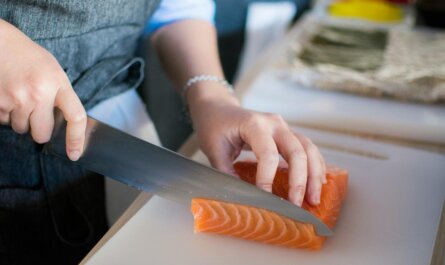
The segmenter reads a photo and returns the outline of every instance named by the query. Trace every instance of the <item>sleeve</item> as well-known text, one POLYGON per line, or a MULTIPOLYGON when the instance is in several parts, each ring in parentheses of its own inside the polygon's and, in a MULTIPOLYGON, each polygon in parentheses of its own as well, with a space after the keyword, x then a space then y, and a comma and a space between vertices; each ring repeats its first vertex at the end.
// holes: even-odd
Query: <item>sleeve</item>
POLYGON ((169 24, 180 20, 189 19, 201 19, 209 22, 213 24, 214 22, 215 9, 215 5, 214 1, 210 0, 162 0, 158 8, 148 22, 146 26, 144 31, 144 35, 150 34, 162 27, 169 24))

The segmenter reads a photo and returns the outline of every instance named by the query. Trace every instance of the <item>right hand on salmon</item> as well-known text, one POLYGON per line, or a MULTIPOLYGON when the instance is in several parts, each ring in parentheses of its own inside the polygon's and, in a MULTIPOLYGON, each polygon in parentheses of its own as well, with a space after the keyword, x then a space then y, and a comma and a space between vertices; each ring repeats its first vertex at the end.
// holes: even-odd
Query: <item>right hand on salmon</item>
POLYGON ((214 167, 229 174, 234 174, 233 162, 238 156, 243 148, 251 149, 255 155, 258 161, 256 180, 256 185, 266 191, 271 192, 273 183, 279 162, 279 154, 283 157, 289 166, 289 200, 297 205, 301 206, 305 197, 310 204, 319 205, 322 184, 326 182, 326 164, 318 148, 311 140, 300 133, 293 132, 281 116, 273 114, 263 113, 243 109, 235 98, 222 85, 213 83, 207 84, 202 83, 195 86, 188 94, 192 119, 201 149, 207 156, 214 167))
POLYGON ((44 143, 50 140, 54 125, 54 106, 62 111, 67 122, 66 147, 69 158, 74 161, 80 157, 84 148, 86 124, 87 120, 86 112, 72 87, 67 75, 52 54, 34 42, 14 26, 0 19, 0 57, 2 61, 0 65, 0 123, 11 126, 14 131, 21 134, 30 132, 34 140, 39 143, 44 143))

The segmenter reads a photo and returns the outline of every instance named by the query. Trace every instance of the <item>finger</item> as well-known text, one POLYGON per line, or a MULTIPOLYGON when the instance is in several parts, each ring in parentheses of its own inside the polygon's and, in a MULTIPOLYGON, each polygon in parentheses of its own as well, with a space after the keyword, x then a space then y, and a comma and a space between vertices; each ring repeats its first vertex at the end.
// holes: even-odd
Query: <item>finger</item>
POLYGON ((259 132, 257 133, 252 133, 255 135, 249 135, 246 141, 252 149, 258 161, 257 170, 256 181, 256 185, 260 188, 266 191, 272 192, 272 188, 273 182, 277 169, 279 161, 279 156, 277 147, 272 137, 266 132, 259 132))
POLYGON ((214 145, 210 152, 208 152, 207 156, 212 166, 217 169, 228 174, 232 175, 237 176, 237 174, 233 166, 233 162, 238 156, 240 152, 240 148, 234 149, 229 148, 231 147, 226 146, 223 144, 217 144, 215 145, 214 145))
MULTIPOLYGON (((10 125, 10 116, 11 112, 14 108, 14 100, 7 96, 0 96, 0 124, 6 125, 10 125)), ((0 87, 0 90, 6 89, 6 87, 0 87)))
POLYGON ((247 144, 243 144, 242 149, 242 150, 247 151, 252 151, 252 148, 247 144))
POLYGON ((323 169, 322 178, 322 183, 325 184, 327 183, 327 175, 326 177, 327 172, 326 163, 324 159, 324 158, 320 152, 320 156, 319 157, 322 164, 322 171, 323 169))
POLYGON ((22 134, 27 133, 29 130, 29 117, 32 110, 33 109, 27 108, 17 108, 19 109, 14 109, 10 114, 10 121, 12 129, 17 133, 22 134))
POLYGON ((307 155, 308 161, 308 173, 307 196, 307 200, 310 204, 315 205, 319 205, 320 199, 322 185, 326 178, 325 173, 325 168, 324 161, 317 147, 310 139, 305 136, 298 133, 295 134, 301 143, 307 155))
POLYGON ((31 133, 32 137, 36 142, 41 144, 45 143, 49 141, 54 127, 54 123, 53 104, 48 104, 48 105, 36 107, 30 116, 30 121, 31 133))
POLYGON ((314 175, 318 176, 319 174, 321 181, 322 179, 322 183, 326 183, 326 166, 325 161, 321 153, 316 145, 307 137, 297 132, 294 132, 295 136, 299 139, 303 146, 308 156, 308 164, 309 174, 310 176, 314 175))
POLYGON ((58 90, 55 101, 55 106, 59 108, 62 112, 67 123, 66 140, 66 150, 68 155, 71 160, 75 161, 79 159, 84 149, 85 135, 87 120, 86 112, 77 96, 71 86, 67 87, 66 86, 58 90))
POLYGON ((289 166, 289 200, 293 203, 301 206, 305 197, 308 174, 308 159, 305 151, 303 147, 298 138, 293 135, 291 131, 287 130, 280 130, 275 136, 275 140, 277 144, 279 151, 287 162, 289 166))
POLYGON ((7 125, 11 124, 10 123, 10 113, 5 111, 1 111, 0 109, 0 124, 7 125))

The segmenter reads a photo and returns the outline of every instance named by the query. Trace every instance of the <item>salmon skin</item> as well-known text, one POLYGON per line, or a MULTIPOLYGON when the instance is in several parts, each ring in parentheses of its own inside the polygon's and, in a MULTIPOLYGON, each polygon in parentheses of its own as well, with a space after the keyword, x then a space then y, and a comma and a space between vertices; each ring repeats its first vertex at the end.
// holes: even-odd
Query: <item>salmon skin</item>
MULTIPOLYGON (((213 233, 285 247, 317 250, 321 248, 326 238, 317 235, 312 224, 302 223, 267 210, 249 206, 201 198, 194 198, 191 204, 191 210, 194 217, 194 232, 206 232, 213 233)), ((327 183, 322 186, 320 205, 311 207, 305 200, 302 207, 316 216, 332 229, 335 225, 347 192, 348 172, 342 169, 330 166, 327 170, 327 183)), ((273 185, 272 193, 285 199, 288 199, 288 167, 280 166, 277 170, 273 185)), ((255 181, 257 162, 235 162, 234 167, 239 177, 253 185, 255 181)))

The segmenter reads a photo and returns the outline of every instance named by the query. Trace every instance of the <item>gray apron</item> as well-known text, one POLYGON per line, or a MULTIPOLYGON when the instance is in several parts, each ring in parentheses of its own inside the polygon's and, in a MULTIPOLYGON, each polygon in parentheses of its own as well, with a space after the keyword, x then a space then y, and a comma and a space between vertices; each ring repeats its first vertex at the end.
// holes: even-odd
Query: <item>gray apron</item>
MULTIPOLYGON (((42 146, 34 143, 29 135, 16 135, 9 126, 0 126, 0 264, 66 264, 77 263, 107 230, 104 206, 103 178, 70 163, 56 159, 42 153, 42 146)), ((138 86, 142 82, 144 62, 134 54, 145 23, 157 6, 159 1, 153 0, 63 0, 0 0, 0 17, 17 27, 33 40, 45 48, 53 54, 66 72, 76 92, 87 110, 103 100, 138 86)))

